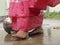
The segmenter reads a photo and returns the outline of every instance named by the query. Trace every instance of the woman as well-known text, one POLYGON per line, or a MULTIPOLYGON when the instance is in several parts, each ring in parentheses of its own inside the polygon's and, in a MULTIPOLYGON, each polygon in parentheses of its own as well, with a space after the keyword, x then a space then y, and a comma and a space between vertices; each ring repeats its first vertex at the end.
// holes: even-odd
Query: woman
MULTIPOLYGON (((20 38, 27 38, 28 36, 28 31, 34 28, 40 27, 41 25, 39 24, 42 24, 42 19, 44 19, 40 16, 43 15, 41 11, 42 10, 46 10, 47 6, 48 5, 53 6, 49 4, 51 3, 47 3, 50 2, 47 0, 11 0, 10 3, 9 14, 10 19, 11 17, 12 23, 12 29, 19 32, 17 32, 17 33, 12 35, 12 36, 20 38), (48 2, 47 2, 47 1, 48 1, 48 2)), ((44 31, 40 30, 38 31, 42 32, 44 31)))

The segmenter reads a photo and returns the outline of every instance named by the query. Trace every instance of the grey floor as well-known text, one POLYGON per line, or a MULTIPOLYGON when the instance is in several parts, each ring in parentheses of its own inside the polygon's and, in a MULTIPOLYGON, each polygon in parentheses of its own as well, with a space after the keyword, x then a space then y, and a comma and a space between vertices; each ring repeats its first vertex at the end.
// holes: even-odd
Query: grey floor
POLYGON ((18 39, 11 37, 12 36, 8 34, 4 31, 3 27, 3 25, 4 24, 0 23, 0 45, 60 45, 60 29, 54 29, 54 27, 60 26, 60 20, 53 20, 47 19, 49 20, 44 19, 42 27, 43 27, 44 33, 44 34, 35 35, 27 39, 23 40, 18 39))

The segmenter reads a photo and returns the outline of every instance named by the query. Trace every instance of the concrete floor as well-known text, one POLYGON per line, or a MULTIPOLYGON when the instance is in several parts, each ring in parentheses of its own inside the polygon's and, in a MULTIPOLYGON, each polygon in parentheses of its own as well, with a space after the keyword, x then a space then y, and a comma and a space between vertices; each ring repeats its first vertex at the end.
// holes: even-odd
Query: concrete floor
POLYGON ((0 45, 60 45, 60 29, 54 29, 54 27, 59 26, 60 26, 60 20, 51 20, 47 19, 49 20, 44 19, 43 23, 43 27, 42 25, 44 32, 44 34, 35 35, 27 39, 23 40, 17 39, 10 36, 12 35, 7 34, 4 30, 1 22, 0 25, 0 45))

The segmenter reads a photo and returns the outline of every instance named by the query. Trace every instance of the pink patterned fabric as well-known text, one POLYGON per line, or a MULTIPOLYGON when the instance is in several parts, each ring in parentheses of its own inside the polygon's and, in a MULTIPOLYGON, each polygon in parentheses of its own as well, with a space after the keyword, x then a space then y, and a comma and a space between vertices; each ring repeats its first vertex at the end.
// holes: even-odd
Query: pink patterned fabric
POLYGON ((41 14, 38 16, 26 17, 23 18, 15 17, 12 18, 12 29, 17 31, 18 30, 28 31, 32 29, 40 26, 41 28, 43 20, 43 15, 41 14))
POLYGON ((41 10, 46 10, 47 6, 47 4, 48 0, 37 0, 37 1, 34 6, 36 7, 34 8, 37 8, 41 10))
POLYGON ((43 15, 38 13, 40 13, 40 10, 38 8, 36 9, 36 8, 34 8, 34 4, 36 2, 36 0, 35 1, 34 0, 25 0, 25 1, 23 0, 23 1, 20 1, 20 0, 19 1, 16 1, 16 0, 11 0, 11 2, 10 2, 10 8, 9 8, 9 17, 11 17, 12 18, 12 28, 13 30, 23 30, 23 31, 29 31, 31 29, 42 25, 42 21, 43 21, 43 15), (39 15, 38 14, 39 14, 39 15), (37 15, 38 15, 38 16, 37 15))
POLYGON ((26 16, 30 16, 29 13, 29 8, 33 8, 34 6, 35 0, 11 0, 10 3, 9 12, 9 16, 12 17, 17 17, 26 16))

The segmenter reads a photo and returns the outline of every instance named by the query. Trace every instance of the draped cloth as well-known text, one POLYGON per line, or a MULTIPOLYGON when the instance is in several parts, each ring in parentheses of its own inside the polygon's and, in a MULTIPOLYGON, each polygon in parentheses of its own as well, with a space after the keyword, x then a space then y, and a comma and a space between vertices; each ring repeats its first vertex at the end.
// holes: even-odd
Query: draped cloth
POLYGON ((41 11, 42 10, 46 10, 47 6, 49 6, 53 7, 58 4, 60 3, 60 0, 56 1, 58 0, 11 0, 10 3, 9 10, 8 15, 9 13, 9 17, 11 17, 12 21, 12 29, 14 30, 18 30, 29 31, 29 30, 37 27, 42 26, 43 19, 43 15, 41 11))
POLYGON ((60 0, 48 0, 48 6, 54 7, 59 4, 60 4, 60 0))
POLYGON ((9 12, 9 16, 12 17, 17 17, 26 16, 30 16, 29 13, 29 9, 30 7, 33 8, 35 1, 36 0, 11 0, 10 3, 9 12))

